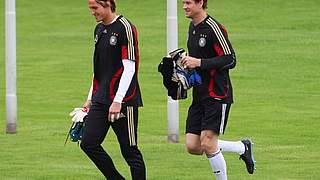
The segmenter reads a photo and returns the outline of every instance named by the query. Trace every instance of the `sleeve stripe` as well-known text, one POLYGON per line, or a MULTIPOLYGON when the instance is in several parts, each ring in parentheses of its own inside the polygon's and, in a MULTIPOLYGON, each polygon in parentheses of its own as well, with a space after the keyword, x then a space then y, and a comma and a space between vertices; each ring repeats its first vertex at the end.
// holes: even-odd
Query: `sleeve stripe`
POLYGON ((229 47, 224 36, 223 35, 218 25, 210 18, 207 21, 207 22, 211 28, 212 28, 216 35, 223 49, 225 55, 231 54, 230 48, 229 47))
POLYGON ((230 55, 231 53, 229 46, 225 38, 216 22, 215 22, 210 18, 206 21, 207 23, 212 29, 216 35, 218 39, 219 43, 220 43, 225 54, 226 55, 230 55))
POLYGON ((121 18, 120 21, 124 26, 125 27, 128 41, 128 59, 133 60, 135 60, 135 56, 134 41, 132 33, 132 29, 130 24, 125 18, 121 18))

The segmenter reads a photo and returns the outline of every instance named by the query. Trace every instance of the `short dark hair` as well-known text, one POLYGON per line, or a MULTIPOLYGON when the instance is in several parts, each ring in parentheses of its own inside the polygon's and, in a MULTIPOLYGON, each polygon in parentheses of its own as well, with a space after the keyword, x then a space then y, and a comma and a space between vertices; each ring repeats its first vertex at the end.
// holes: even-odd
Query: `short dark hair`
POLYGON ((111 11, 114 12, 116 11, 116 7, 115 0, 95 0, 96 2, 104 7, 108 6, 107 2, 111 3, 110 4, 111 11))
MULTIPOLYGON (((207 0, 202 0, 202 1, 203 1, 202 9, 203 7, 203 9, 207 9, 207 0)), ((197 3, 199 3, 201 0, 195 0, 193 0, 197 3)))

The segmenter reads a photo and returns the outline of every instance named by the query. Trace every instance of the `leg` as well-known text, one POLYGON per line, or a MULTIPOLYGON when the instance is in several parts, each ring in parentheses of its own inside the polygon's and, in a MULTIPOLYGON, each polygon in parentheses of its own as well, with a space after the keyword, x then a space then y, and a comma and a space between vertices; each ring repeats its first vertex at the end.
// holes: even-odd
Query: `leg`
POLYGON ((223 134, 226 126, 227 120, 228 105, 217 102, 211 99, 207 99, 207 100, 203 102, 204 110, 204 115, 201 122, 201 130, 202 128, 200 140, 201 142, 201 146, 203 150, 206 154, 213 170, 217 180, 227 180, 227 174, 226 163, 224 158, 219 148, 218 143, 219 134, 223 134))
POLYGON ((230 141, 218 140, 218 145, 221 151, 224 152, 229 152, 238 153, 240 155, 244 153, 245 152, 245 148, 244 144, 240 141, 230 141))
POLYGON ((201 155, 203 154, 203 150, 202 150, 200 141, 201 127, 201 121, 203 112, 203 109, 200 104, 194 103, 189 107, 188 114, 188 115, 186 123, 186 146, 187 150, 190 154, 197 155, 201 155))
POLYGON ((219 151, 218 142, 218 135, 213 132, 214 131, 208 130, 203 130, 201 133, 200 139, 201 145, 202 150, 203 148, 204 153, 208 155, 213 154, 219 151))
POLYGON ((110 126, 110 123, 107 122, 107 111, 106 113, 107 107, 101 104, 93 103, 89 112, 88 117, 85 123, 84 132, 81 144, 80 145, 81 148, 94 163, 107 179, 114 180, 119 180, 124 179, 116 169, 109 155, 106 153, 101 145, 104 140, 110 126))
MULTIPOLYGON (((238 141, 228 141, 218 140, 218 144, 221 151, 224 152, 234 152, 239 154, 241 159, 245 162, 247 170, 249 174, 253 174, 255 169, 255 162, 253 154, 253 144, 251 140, 245 139, 244 140, 238 141)), ((222 104, 222 108, 221 112, 222 112, 221 118, 223 123, 221 124, 220 129, 220 134, 223 134, 226 127, 227 122, 229 113, 231 108, 231 104, 222 104)))
MULTIPOLYGON (((228 141, 218 140, 219 147, 222 152, 234 152, 240 154, 240 155, 244 153, 245 149, 244 144, 240 141, 228 141)), ((231 108, 231 104, 222 104, 222 114, 224 111, 224 117, 223 134, 228 120, 228 116, 231 108)))
POLYGON ((223 156, 218 147, 218 136, 221 126, 223 131, 224 124, 221 125, 221 107, 218 103, 213 103, 210 101, 209 103, 205 102, 204 104, 200 103, 193 103, 190 107, 188 112, 188 116, 186 124, 186 134, 187 132, 186 141, 186 145, 189 153, 198 155, 201 154, 206 153, 217 180, 227 180, 226 164, 223 156))
POLYGON ((130 167, 132 179, 135 180, 145 180, 146 178, 146 170, 143 158, 141 153, 137 145, 137 139, 138 117, 138 107, 127 106, 129 107, 123 107, 123 113, 124 113, 126 117, 120 119, 113 123, 112 126, 113 129, 116 134, 119 144, 120 144, 121 152, 124 158, 130 167))
POLYGON ((224 152, 232 152, 237 153, 240 155, 240 159, 242 159, 245 163, 247 170, 249 174, 253 174, 255 169, 255 162, 253 152, 253 145, 252 141, 248 139, 243 139, 245 140, 237 141, 228 141, 218 140, 218 144, 221 151, 224 152))
POLYGON ((206 154, 213 170, 215 176, 217 180, 227 180, 227 172, 226 163, 224 158, 218 146, 218 135, 212 131, 210 130, 205 130, 201 132, 201 136, 200 138, 201 142, 201 146, 203 150, 206 154))

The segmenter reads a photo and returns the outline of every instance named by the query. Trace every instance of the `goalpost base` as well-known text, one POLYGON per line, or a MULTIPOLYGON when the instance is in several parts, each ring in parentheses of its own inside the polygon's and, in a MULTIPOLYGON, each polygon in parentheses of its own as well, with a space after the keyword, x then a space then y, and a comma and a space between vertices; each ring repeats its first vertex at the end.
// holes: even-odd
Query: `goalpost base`
POLYGON ((171 143, 178 143, 179 141, 179 135, 173 134, 169 134, 168 137, 168 142, 171 143))
POLYGON ((8 123, 6 129, 6 133, 9 134, 16 134, 17 130, 16 132, 16 123, 8 123))

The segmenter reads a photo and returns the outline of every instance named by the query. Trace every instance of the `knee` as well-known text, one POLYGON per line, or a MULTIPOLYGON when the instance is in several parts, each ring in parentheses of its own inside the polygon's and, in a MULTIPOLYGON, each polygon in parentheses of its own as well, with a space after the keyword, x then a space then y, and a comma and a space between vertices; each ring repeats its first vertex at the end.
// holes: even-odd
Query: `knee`
POLYGON ((202 155, 203 153, 202 147, 196 144, 192 143, 191 143, 187 141, 186 144, 186 148, 188 153, 195 155, 202 155))
POLYGON ((203 151, 207 153, 208 152, 212 149, 212 144, 207 141, 203 140, 205 141, 201 141, 201 147, 203 150, 203 151))
POLYGON ((121 153, 124 158, 130 167, 132 166, 138 169, 144 169, 144 164, 143 157, 140 151, 137 147, 132 147, 128 148, 121 148, 121 153))
POLYGON ((96 148, 94 146, 87 143, 83 141, 81 141, 80 146, 81 149, 85 152, 90 152, 88 151, 92 150, 96 148))
POLYGON ((138 148, 136 147, 130 147, 128 148, 121 148, 121 153, 125 160, 129 163, 132 161, 139 159, 139 160, 141 159, 142 161, 142 155, 138 148))
POLYGON ((211 154, 215 152, 219 149, 218 146, 218 144, 214 142, 215 141, 211 138, 206 136, 202 138, 201 139, 201 147, 203 151, 207 154, 211 154))
POLYGON ((84 151, 86 151, 88 149, 88 145, 82 141, 80 144, 80 148, 84 151))

